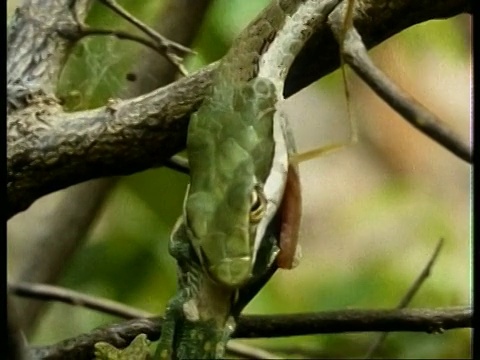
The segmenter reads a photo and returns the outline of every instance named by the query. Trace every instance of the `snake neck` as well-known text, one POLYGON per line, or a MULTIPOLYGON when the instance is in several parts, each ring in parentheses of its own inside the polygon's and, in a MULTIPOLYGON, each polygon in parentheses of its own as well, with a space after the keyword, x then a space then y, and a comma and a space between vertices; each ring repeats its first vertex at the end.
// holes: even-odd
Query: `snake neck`
POLYGON ((270 80, 275 86, 278 100, 283 99, 283 87, 286 76, 295 58, 320 23, 324 21, 326 17, 341 0, 274 0, 255 18, 237 38, 228 52, 222 60, 217 77, 219 82, 247 82, 256 77, 262 77, 270 80))
POLYGON ((302 1, 272 1, 245 29, 235 40, 227 53, 223 58, 218 72, 220 78, 235 82, 246 82, 258 76, 260 59, 268 50, 277 33, 284 25, 287 16, 295 11, 297 7, 302 1))

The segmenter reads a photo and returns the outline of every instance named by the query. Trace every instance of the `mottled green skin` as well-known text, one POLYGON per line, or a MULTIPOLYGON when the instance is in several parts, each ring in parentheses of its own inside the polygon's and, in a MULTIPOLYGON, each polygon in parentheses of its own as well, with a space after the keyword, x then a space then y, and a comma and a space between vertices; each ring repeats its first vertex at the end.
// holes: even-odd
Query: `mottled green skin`
POLYGON ((145 334, 141 334, 136 336, 134 340, 127 347, 123 349, 118 349, 111 345, 105 342, 99 342, 95 344, 95 360, 147 360, 152 358, 150 352, 149 346, 150 342, 145 334))
POLYGON ((219 81, 190 122, 187 141, 187 148, 191 175, 189 192, 186 199, 184 216, 188 235, 205 269, 215 281, 230 287, 238 287, 248 280, 252 269, 253 243, 255 236, 255 225, 250 222, 251 195, 256 185, 263 185, 270 171, 274 151, 273 120, 277 98, 274 85, 267 79, 256 78, 246 83, 232 83, 219 81))

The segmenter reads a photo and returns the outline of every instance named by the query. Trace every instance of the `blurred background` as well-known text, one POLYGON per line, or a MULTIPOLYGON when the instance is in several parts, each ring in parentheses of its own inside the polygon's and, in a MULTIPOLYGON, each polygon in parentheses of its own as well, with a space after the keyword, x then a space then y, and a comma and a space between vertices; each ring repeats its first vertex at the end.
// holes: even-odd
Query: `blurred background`
MULTIPOLYGON (((300 152, 332 144, 346 144, 341 150, 300 164, 304 203, 300 242, 304 255, 299 266, 292 271, 280 271, 245 309, 245 313, 265 314, 307 312, 353 308, 394 308, 427 263, 440 237, 446 242, 430 276, 411 303, 410 307, 441 307, 471 304, 472 283, 471 224, 471 167, 417 131, 395 113, 348 69, 352 118, 359 130, 359 141, 352 145, 349 140, 350 128, 345 93, 340 72, 336 71, 288 99, 282 107, 291 122, 300 152)), ((60 277, 59 284, 82 292, 115 300, 155 313, 163 313, 166 302, 175 293, 175 264, 166 251, 169 233, 181 209, 188 177, 165 168, 156 168, 120 179, 106 198, 83 242, 60 277)), ((415 26, 391 38, 370 52, 375 63, 399 85, 436 114, 465 139, 470 139, 472 126, 471 17, 463 15, 451 19, 432 21, 415 26)), ((84 39, 77 47, 63 75, 59 93, 66 98, 70 110, 98 107, 128 84, 127 76, 142 48, 136 44, 106 37, 84 39)), ((267 1, 212 1, 192 48, 199 53, 186 59, 187 70, 193 71, 222 57, 233 39, 265 5, 267 1)), ((311 336, 243 341, 289 357, 343 358, 364 356, 376 333, 311 336)), ((471 331, 455 330, 439 335, 416 333, 391 333, 376 355, 387 358, 463 358, 471 356, 471 331)), ((69 191, 61 191, 38 200, 31 207, 8 222, 8 278, 14 281, 33 240, 52 219, 53 210, 60 201, 68 201, 69 191)), ((29 337, 33 344, 50 344, 119 319, 80 308, 56 303, 48 306, 29 337)), ((92 26, 132 30, 130 26, 100 5, 95 3, 87 21, 92 26)), ((138 2, 131 0, 119 2, 139 18, 153 24, 165 1, 138 2)), ((18 2, 8 1, 10 15, 18 2)))

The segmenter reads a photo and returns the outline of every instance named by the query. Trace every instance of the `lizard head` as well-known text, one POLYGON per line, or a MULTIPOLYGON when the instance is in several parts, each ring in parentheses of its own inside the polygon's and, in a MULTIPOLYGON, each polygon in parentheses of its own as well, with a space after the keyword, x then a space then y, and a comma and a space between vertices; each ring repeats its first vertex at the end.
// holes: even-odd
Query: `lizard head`
POLYGON ((250 278, 255 258, 255 254, 261 234, 257 234, 261 221, 270 221, 265 216, 267 201, 263 187, 271 169, 275 146, 273 135, 273 121, 275 109, 275 87, 267 80, 257 78, 243 85, 228 84, 217 85, 190 121, 187 140, 187 146, 190 168, 190 184, 185 198, 184 211, 184 220, 189 238, 205 270, 214 281, 233 288, 238 288, 250 278))

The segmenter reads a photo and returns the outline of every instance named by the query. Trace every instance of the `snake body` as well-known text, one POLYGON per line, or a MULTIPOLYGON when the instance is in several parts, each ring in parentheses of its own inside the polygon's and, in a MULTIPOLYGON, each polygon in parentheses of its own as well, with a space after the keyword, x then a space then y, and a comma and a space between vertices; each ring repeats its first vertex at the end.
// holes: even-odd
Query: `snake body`
MULTIPOLYGON (((294 184, 295 190, 299 194, 298 178, 295 165, 289 162, 289 154, 295 152, 294 141, 289 132, 286 120, 276 108, 283 99, 283 86, 287 73, 297 54, 313 32, 316 24, 321 22, 338 1, 307 0, 286 1, 277 0, 264 10, 235 41, 230 50, 221 61, 211 92, 190 122, 187 143, 187 148, 191 172, 190 186, 185 199, 184 221, 188 235, 206 271, 212 279, 226 286, 237 288, 245 284, 251 275, 258 251, 268 225, 279 211, 289 178, 294 184), (260 216, 254 217, 258 200, 263 202, 260 216)), ((294 221, 289 227, 288 236, 296 243, 300 212, 299 195, 295 195, 295 204, 292 200, 285 219, 294 221)), ((279 264, 283 267, 291 267, 293 243, 288 253, 279 264)))
POLYGON ((197 112, 191 117, 187 139, 187 150, 190 168, 190 183, 185 196, 184 211, 171 235, 170 253, 178 260, 178 293, 169 303, 162 328, 162 335, 156 354, 157 359, 180 358, 221 358, 234 327, 235 319, 243 308, 268 280, 277 267, 291 268, 295 251, 300 217, 300 190, 296 165, 288 161, 295 148, 286 120, 276 108, 283 99, 283 85, 289 68, 302 46, 313 32, 316 24, 322 21, 340 0, 275 0, 242 32, 220 63, 212 88, 197 112))

